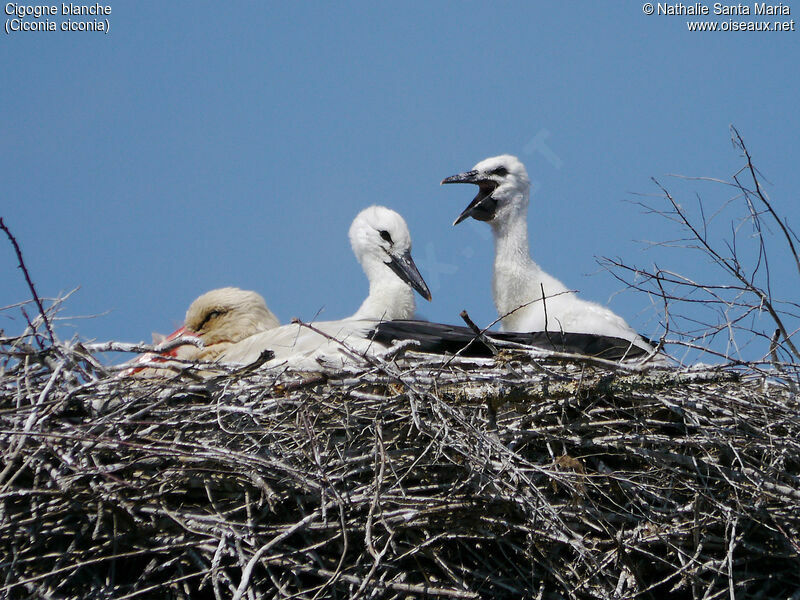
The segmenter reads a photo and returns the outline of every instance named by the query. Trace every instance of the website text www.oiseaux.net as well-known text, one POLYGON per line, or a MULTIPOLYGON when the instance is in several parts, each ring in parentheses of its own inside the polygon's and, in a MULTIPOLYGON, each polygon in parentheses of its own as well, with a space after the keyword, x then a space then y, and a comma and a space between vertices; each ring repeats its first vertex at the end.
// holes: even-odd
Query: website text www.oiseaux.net
POLYGON ((763 2, 728 4, 717 2, 712 4, 701 2, 690 3, 678 2, 645 2, 641 8, 646 15, 681 17, 720 17, 715 20, 686 20, 688 31, 723 31, 750 31, 769 32, 796 31, 795 19, 775 20, 776 17, 791 17, 791 6, 783 3, 773 4, 763 2), (745 20, 741 17, 747 17, 753 20, 745 20))
POLYGON ((687 21, 687 26, 689 31, 696 31, 700 32, 705 31, 764 31, 768 32, 787 31, 795 31, 795 24, 794 20, 786 21, 735 21, 730 19, 726 21, 687 21))

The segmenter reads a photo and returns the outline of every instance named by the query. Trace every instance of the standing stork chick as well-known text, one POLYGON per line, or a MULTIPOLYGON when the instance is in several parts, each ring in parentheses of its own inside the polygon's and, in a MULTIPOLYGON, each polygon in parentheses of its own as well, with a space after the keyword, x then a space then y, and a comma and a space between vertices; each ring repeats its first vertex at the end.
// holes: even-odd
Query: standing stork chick
POLYGON ((369 282, 369 294, 360 307, 349 319, 374 319, 387 320, 411 318, 415 312, 414 289, 426 300, 431 301, 430 292, 411 256, 411 242, 410 233, 404 219, 397 212, 381 206, 371 206, 359 213, 352 223, 348 233, 351 247, 369 282))
POLYGON ((312 325, 320 334, 300 324, 286 325, 248 338, 232 346, 219 356, 219 362, 249 364, 257 360, 265 349, 272 351, 275 356, 267 366, 284 365, 303 370, 320 370, 320 361, 332 366, 340 366, 350 361, 349 355, 340 342, 359 352, 369 352, 386 348, 381 344, 373 341, 370 336, 377 322, 396 319, 411 319, 415 311, 414 289, 428 301, 431 295, 411 256, 411 238, 405 221, 398 213, 382 206, 371 206, 360 212, 350 227, 349 236, 353 252, 360 263, 369 282, 369 293, 357 311, 346 319, 318 322, 312 325))
POLYGON ((604 306, 581 299, 561 282, 544 271, 530 256, 527 222, 530 182, 524 165, 513 155, 501 155, 486 159, 476 164, 473 169, 444 179, 440 184, 470 183, 479 186, 478 194, 452 224, 456 225, 469 217, 486 222, 492 227, 495 245, 495 254, 493 278, 493 297, 504 331, 550 331, 593 334, 623 339, 642 349, 653 351, 652 347, 620 317, 604 306))

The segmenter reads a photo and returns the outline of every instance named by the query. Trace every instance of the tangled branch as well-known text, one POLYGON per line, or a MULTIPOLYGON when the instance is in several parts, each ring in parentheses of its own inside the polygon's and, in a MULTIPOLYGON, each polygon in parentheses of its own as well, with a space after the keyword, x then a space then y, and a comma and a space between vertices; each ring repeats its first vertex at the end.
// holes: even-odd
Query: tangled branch
POLYGON ((675 369, 629 372, 518 348, 502 348, 494 358, 473 359, 406 353, 312 379, 298 374, 240 370, 200 380, 183 371, 166 380, 107 377, 85 346, 60 344, 56 369, 19 349, 34 347, 7 338, 0 346, 3 369, 0 381, 0 595, 12 598, 254 597, 519 598, 656 598, 669 593, 700 598, 726 595, 784 597, 800 585, 800 421, 796 394, 768 364, 700 370, 675 369), (76 387, 69 372, 80 367, 86 382, 76 387))
POLYGON ((795 245, 797 238, 786 221, 780 218, 765 193, 750 154, 738 131, 732 127, 732 140, 745 159, 745 165, 736 172, 730 181, 708 178, 683 178, 706 181, 734 188, 738 194, 711 214, 707 213, 705 203, 698 199, 699 217, 693 217, 665 186, 653 178, 667 204, 666 209, 640 203, 645 209, 677 224, 685 237, 657 245, 677 247, 702 256, 718 268, 722 278, 719 283, 700 282, 680 273, 654 265, 650 267, 633 266, 621 260, 607 259, 603 261, 616 277, 631 287, 661 299, 673 336, 667 342, 691 348, 699 348, 733 362, 739 361, 748 337, 762 340, 760 354, 763 359, 775 353, 776 348, 789 354, 794 362, 800 358, 800 352, 793 338, 798 329, 800 304, 778 300, 773 296, 764 215, 778 226, 791 258, 800 273, 800 262, 795 245), (734 201, 741 201, 744 211, 730 221, 729 236, 719 239, 711 227, 721 220, 724 209, 737 206, 734 201), (762 312, 768 314, 774 326, 766 332, 753 326, 754 321, 762 312), (728 344, 723 351, 710 349, 710 341, 724 333, 728 344), (753 234, 743 245, 736 233, 747 223, 752 227, 753 234), (750 176, 749 184, 741 179, 743 172, 750 176), (778 334, 777 341, 772 341, 775 330, 778 334))

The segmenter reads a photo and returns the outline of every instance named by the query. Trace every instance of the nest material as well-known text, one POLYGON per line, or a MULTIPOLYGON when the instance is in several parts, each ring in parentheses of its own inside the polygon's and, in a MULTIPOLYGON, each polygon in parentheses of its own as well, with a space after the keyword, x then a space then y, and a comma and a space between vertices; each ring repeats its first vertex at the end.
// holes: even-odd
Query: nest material
POLYGON ((6 356, 0 386, 0 598, 641 598, 798 597, 800 579, 800 421, 797 397, 790 383, 746 369, 670 370, 630 373, 581 362, 535 358, 524 350, 480 361, 412 354, 345 372, 309 376, 245 371, 199 380, 190 369, 165 381, 99 376, 99 365, 81 346, 52 345, 38 351, 6 338, 1 349, 6 356))

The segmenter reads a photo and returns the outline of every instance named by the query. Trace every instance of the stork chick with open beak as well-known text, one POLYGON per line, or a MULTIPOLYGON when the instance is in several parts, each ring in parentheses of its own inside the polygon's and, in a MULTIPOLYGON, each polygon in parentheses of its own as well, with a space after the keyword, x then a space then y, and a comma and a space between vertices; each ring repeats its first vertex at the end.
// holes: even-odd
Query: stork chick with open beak
POLYGON ((643 349, 652 350, 651 346, 620 317, 604 306, 580 299, 561 282, 544 271, 530 256, 527 222, 530 182, 524 165, 513 155, 501 155, 480 161, 471 170, 443 179, 441 184, 467 183, 477 185, 480 191, 455 221, 454 226, 469 217, 486 222, 492 227, 495 244, 495 254, 493 280, 493 298, 504 330, 521 332, 540 331, 552 331, 594 334, 624 339, 643 349))

